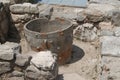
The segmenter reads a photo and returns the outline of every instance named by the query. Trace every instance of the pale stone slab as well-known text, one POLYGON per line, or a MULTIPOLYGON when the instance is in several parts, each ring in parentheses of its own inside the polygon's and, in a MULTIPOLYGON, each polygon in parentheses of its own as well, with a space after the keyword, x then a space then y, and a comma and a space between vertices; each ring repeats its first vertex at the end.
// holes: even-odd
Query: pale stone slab
POLYGON ((100 40, 102 44, 101 45, 101 54, 104 55, 118 56, 120 56, 120 37, 108 36, 103 36, 105 37, 101 37, 100 40))

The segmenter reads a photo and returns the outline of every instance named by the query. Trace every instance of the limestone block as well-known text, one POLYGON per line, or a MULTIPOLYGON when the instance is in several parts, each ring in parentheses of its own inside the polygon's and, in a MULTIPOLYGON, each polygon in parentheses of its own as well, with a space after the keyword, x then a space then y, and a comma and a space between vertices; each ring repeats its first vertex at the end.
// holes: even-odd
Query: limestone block
POLYGON ((39 13, 38 7, 37 4, 25 3, 21 4, 15 4, 10 6, 10 11, 13 13, 20 13, 18 14, 27 13, 32 13, 36 14, 39 13))
POLYGON ((30 65, 26 70, 25 74, 26 78, 34 80, 38 80, 36 79, 43 80, 39 78, 42 78, 40 74, 40 70, 35 67, 36 66, 30 65))
POLYGON ((41 68, 45 70, 51 70, 54 66, 54 65, 56 62, 56 57, 53 55, 52 54, 50 51, 42 51, 34 55, 31 61, 37 68, 41 68))
POLYGON ((50 19, 53 11, 53 7, 49 6, 51 7, 49 7, 45 9, 41 12, 39 12, 39 17, 45 17, 49 19, 50 19))
POLYGON ((11 77, 6 80, 24 80, 24 77, 11 77))
POLYGON ((10 76, 13 77, 20 77, 24 76, 24 73, 22 72, 17 71, 13 71, 10 76))
POLYGON ((20 45, 16 43, 9 42, 5 42, 7 43, 0 45, 0 59, 5 60, 10 60, 14 59, 14 55, 20 53, 20 45))
POLYGON ((10 6, 10 11, 13 13, 24 13, 24 6, 21 5, 23 4, 15 4, 10 6))
MULTIPOLYGON (((97 4, 93 3, 89 5, 88 4, 88 8, 95 10, 95 13, 97 11, 102 12, 104 16, 110 11, 116 9, 115 6, 108 4, 97 4)), ((113 2, 113 1, 112 0, 112 2, 113 2)))
POLYGON ((120 63, 120 58, 116 57, 104 56, 102 58, 101 64, 102 62, 102 66, 100 67, 102 67, 102 71, 101 75, 100 80, 119 80, 120 78, 119 74, 120 76, 120 65, 119 61, 120 63))
POLYGON ((111 21, 109 22, 100 22, 99 24, 99 28, 102 30, 112 30, 114 26, 112 25, 111 21))
POLYGON ((30 12, 28 13, 35 13, 35 14, 39 13, 39 10, 37 4, 32 4, 30 7, 30 12))
POLYGON ((120 26, 120 10, 113 10, 112 15, 112 21, 113 25, 118 26, 120 26))
POLYGON ((79 12, 77 15, 77 21, 80 22, 84 21, 85 20, 87 16, 84 14, 82 13, 84 12, 79 12))
POLYGON ((25 74, 28 79, 37 80, 53 80, 57 77, 58 73, 58 72, 57 57, 55 55, 49 51, 42 51, 38 53, 37 52, 34 56, 33 54, 33 57, 31 61, 31 65, 26 69, 26 73, 25 74))
POLYGON ((92 9, 87 8, 89 9, 85 9, 83 12, 83 14, 85 14, 87 19, 89 20, 87 21, 95 22, 102 21, 104 17, 104 14, 100 11, 96 9, 90 8, 92 9))
POLYGON ((114 36, 114 32, 110 30, 101 30, 100 35, 101 36, 114 36))
POLYGON ((93 27, 93 24, 89 23, 84 23, 86 24, 80 25, 77 27, 76 28, 73 33, 75 35, 73 36, 79 39, 85 41, 93 41, 98 37, 97 33, 97 29, 94 25, 93 27))
POLYGON ((100 41, 102 45, 101 46, 101 54, 104 55, 116 56, 120 56, 120 37, 110 36, 104 36, 100 38, 100 41))
POLYGON ((11 22, 18 23, 24 21, 28 21, 32 19, 32 15, 28 14, 11 14, 11 18, 12 18, 11 22))
POLYGON ((2 74, 11 70, 11 67, 9 62, 0 62, 0 74, 2 74))
POLYGON ((114 33, 116 37, 120 37, 120 27, 115 27, 114 29, 114 33))
POLYGON ((19 66, 24 67, 22 66, 26 66, 31 63, 30 62, 30 61, 32 57, 27 55, 21 54, 17 54, 16 57, 15 65, 16 64, 19 66))
POLYGON ((39 80, 55 80, 55 78, 57 77, 58 71, 56 74, 55 72, 57 71, 53 72, 53 70, 48 71, 50 70, 45 70, 45 71, 41 69, 39 69, 36 67, 32 65, 31 65, 26 69, 25 74, 26 79, 39 80))

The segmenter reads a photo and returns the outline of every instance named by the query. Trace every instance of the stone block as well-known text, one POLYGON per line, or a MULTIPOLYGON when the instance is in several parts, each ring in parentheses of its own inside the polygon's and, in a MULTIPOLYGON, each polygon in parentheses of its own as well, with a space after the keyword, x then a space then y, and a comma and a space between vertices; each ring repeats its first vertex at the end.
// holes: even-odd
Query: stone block
POLYGON ((30 65, 30 61, 32 57, 27 55, 21 54, 17 54, 16 57, 15 65, 16 64, 19 66, 23 67, 28 65, 29 63, 30 65))
POLYGON ((0 74, 2 74, 11 70, 12 69, 9 62, 0 62, 0 74))
POLYGON ((100 22, 99 24, 99 28, 102 30, 112 30, 114 26, 113 26, 111 22, 100 22))
POLYGON ((43 80, 38 78, 41 78, 40 71, 40 70, 35 67, 36 66, 31 65, 28 67, 27 68, 25 72, 25 74, 26 78, 36 80, 38 80, 36 79, 43 80))
POLYGON ((103 36, 114 36, 114 32, 110 30, 101 30, 100 35, 103 36))
POLYGON ((49 6, 51 7, 49 7, 45 9, 41 12, 39 12, 39 16, 40 18, 43 17, 50 19, 53 11, 53 7, 49 6))
POLYGON ((36 4, 32 4, 30 7, 30 12, 28 13, 31 13, 38 14, 39 12, 38 6, 36 4))
POLYGON ((120 73, 120 65, 119 61, 120 63, 120 58, 116 57, 104 56, 102 58, 101 64, 102 62, 102 70, 100 78, 100 80, 119 80, 120 79, 120 75, 119 77, 120 73))
POLYGON ((112 13, 112 19, 111 17, 113 25, 118 26, 120 26, 120 10, 113 10, 112 13))
POLYGON ((89 23, 84 23, 86 24, 80 25, 74 30, 74 37, 79 39, 83 41, 95 41, 93 40, 97 39, 98 35, 97 37, 97 29, 94 25, 93 27, 93 24, 89 23))
POLYGON ((114 29, 114 33, 116 37, 120 37, 120 27, 115 27, 114 29))
POLYGON ((22 72, 17 71, 13 71, 10 76, 13 77, 23 77, 24 75, 24 73, 22 72))
POLYGON ((39 11, 37 5, 38 4, 25 3, 21 4, 15 4, 10 6, 10 10, 12 13, 16 13, 20 14, 25 13, 31 13, 35 14, 39 13, 39 11))
POLYGON ((24 80, 24 77, 11 77, 6 80, 24 80))
POLYGON ((32 15, 28 14, 11 14, 11 19, 12 17, 11 22, 18 23, 25 21, 28 21, 32 19, 32 15))
POLYGON ((40 68, 44 70, 51 70, 54 66, 56 63, 56 59, 57 61, 56 56, 55 56, 50 52, 52 51, 42 51, 34 55, 31 61, 37 68, 40 68))
POLYGON ((100 38, 101 46, 101 54, 104 55, 116 56, 120 56, 120 37, 110 36, 104 36, 100 38))
MULTIPOLYGON (((101 12, 102 12, 103 16, 104 16, 110 11, 116 9, 115 6, 111 5, 110 3, 108 4, 99 4, 91 3, 93 4, 89 4, 88 7, 88 8, 93 9, 96 13, 96 11, 101 12)), ((112 2, 113 2, 113 1, 112 0, 112 2)), ((93 13, 93 15, 94 15, 94 14, 93 13)))
POLYGON ((88 19, 88 21, 94 22, 98 22, 103 20, 104 16, 104 14, 100 11, 96 9, 90 8, 86 9, 83 11, 83 14, 85 14, 87 19, 88 19))
POLYGON ((36 79, 41 80, 53 80, 57 77, 58 73, 58 69, 57 58, 54 54, 49 51, 42 51, 38 53, 37 52, 34 56, 33 54, 33 57, 31 61, 31 65, 26 69, 26 73, 25 74, 28 79, 38 80, 36 79))
POLYGON ((15 4, 10 6, 10 11, 13 13, 24 13, 24 6, 21 5, 23 4, 15 4))
POLYGON ((14 55, 20 53, 20 45, 16 43, 9 42, 5 42, 7 43, 0 45, 0 59, 5 60, 13 60, 14 59, 14 55))
POLYGON ((87 16, 82 13, 84 12, 79 12, 77 15, 77 21, 80 22, 84 21, 85 20, 87 16))
POLYGON ((58 72, 56 73, 55 74, 56 70, 55 72, 52 70, 45 70, 39 69, 33 65, 31 65, 26 69, 25 74, 26 79, 39 80, 55 80, 55 79, 57 76, 58 72))

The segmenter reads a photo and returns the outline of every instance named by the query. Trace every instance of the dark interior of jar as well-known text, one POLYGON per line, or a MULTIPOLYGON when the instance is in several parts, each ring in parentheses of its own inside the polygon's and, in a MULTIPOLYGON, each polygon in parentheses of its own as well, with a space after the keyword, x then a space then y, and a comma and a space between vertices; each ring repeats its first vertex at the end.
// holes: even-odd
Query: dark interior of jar
POLYGON ((34 20, 27 24, 26 27, 27 29, 33 31, 43 33, 47 33, 56 31, 60 31, 65 29, 71 26, 70 25, 71 23, 69 21, 60 19, 51 21, 49 21, 45 19, 38 19, 34 20))

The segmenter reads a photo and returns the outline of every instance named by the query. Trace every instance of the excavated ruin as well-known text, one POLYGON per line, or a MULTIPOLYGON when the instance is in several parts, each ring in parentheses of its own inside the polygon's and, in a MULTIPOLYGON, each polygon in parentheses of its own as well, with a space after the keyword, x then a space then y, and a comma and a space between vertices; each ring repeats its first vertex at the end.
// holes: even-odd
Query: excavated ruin
POLYGON ((0 80, 119 80, 120 78, 120 62, 119 64, 120 58, 120 29, 120 0, 90 0, 84 8, 79 7, 55 5, 36 3, 32 4, 33 0, 0 0, 0 58, 0 80))

